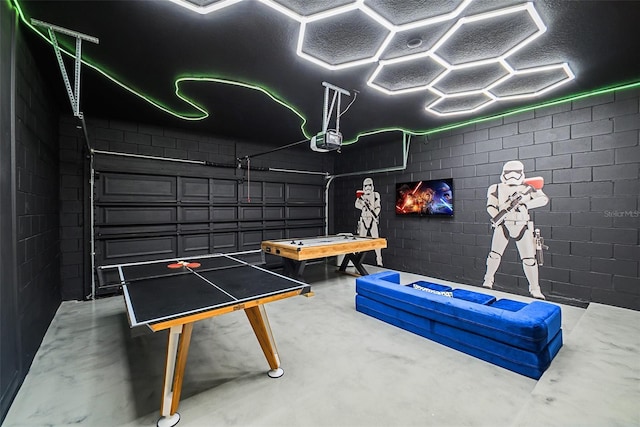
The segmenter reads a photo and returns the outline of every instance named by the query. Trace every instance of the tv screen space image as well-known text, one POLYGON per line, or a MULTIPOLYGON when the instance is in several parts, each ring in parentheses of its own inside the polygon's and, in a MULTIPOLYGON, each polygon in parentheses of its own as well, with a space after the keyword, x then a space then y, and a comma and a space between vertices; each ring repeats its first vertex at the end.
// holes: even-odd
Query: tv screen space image
POLYGON ((396 205, 395 210, 397 215, 428 216, 453 216, 454 208, 453 179, 440 179, 398 183, 396 185, 396 205))

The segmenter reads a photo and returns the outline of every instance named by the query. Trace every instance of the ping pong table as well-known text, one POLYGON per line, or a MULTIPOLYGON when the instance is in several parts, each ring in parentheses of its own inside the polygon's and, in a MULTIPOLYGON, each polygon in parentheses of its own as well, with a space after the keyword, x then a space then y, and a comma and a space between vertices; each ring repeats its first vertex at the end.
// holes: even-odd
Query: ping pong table
POLYGON ((154 332, 168 329, 168 337, 162 397, 158 427, 174 426, 180 419, 178 408, 193 326, 195 322, 238 310, 244 310, 270 367, 268 375, 273 378, 283 376, 281 365, 264 306, 267 303, 299 295, 312 295, 309 285, 273 272, 260 266, 265 260, 261 250, 230 253, 101 266, 97 268, 98 278, 102 285, 122 286, 130 328, 145 328, 154 332))

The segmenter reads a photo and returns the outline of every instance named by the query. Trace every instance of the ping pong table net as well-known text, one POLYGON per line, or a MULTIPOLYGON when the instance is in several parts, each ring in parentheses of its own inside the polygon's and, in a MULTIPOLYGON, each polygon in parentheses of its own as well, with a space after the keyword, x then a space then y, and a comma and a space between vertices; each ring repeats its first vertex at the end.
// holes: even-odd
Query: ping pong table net
POLYGON ((125 284, 157 278, 191 274, 195 271, 199 273, 241 267, 247 265, 265 265, 265 260, 263 250, 236 252, 232 253, 203 255, 179 258, 171 258, 158 260, 134 262, 101 266, 96 268, 99 282, 102 288, 110 288, 119 287, 125 284))

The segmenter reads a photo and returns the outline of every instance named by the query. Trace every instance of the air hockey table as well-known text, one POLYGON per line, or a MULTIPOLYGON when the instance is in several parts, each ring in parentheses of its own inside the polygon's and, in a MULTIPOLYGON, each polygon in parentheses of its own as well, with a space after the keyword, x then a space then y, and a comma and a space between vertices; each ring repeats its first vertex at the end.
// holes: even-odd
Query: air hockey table
POLYGON ((377 249, 383 249, 387 247, 387 242, 385 238, 363 237, 345 233, 343 234, 301 238, 293 238, 262 241, 261 246, 264 253, 282 257, 284 270, 284 274, 295 279, 301 279, 307 261, 333 256, 344 255, 339 271, 345 272, 349 262, 353 264, 360 275, 369 275, 362 263, 366 252, 377 249))

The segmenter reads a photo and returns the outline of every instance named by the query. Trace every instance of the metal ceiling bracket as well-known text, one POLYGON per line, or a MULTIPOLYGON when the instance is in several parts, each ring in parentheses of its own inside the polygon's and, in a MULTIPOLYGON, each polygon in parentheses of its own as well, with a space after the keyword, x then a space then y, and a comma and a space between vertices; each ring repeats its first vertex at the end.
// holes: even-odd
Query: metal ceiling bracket
POLYGON ((335 131, 339 133, 339 124, 341 101, 341 97, 343 94, 347 96, 351 96, 349 92, 346 90, 326 82, 321 83, 325 88, 324 94, 323 117, 323 127, 322 131, 326 133, 327 132, 334 106, 337 99, 336 118, 336 127, 335 131), (332 102, 330 108, 328 102, 331 90, 333 94, 332 102))
POLYGON ((81 44, 83 40, 98 44, 100 39, 61 27, 41 21, 35 19, 31 19, 31 23, 36 26, 42 27, 47 29, 58 63, 71 105, 74 116, 78 117, 82 120, 82 114, 80 110, 80 83, 81 61, 81 44), (57 41, 56 32, 76 38, 75 66, 74 73, 74 87, 72 88, 66 68, 62 58, 61 51, 57 41))
POLYGON ((322 131, 310 139, 310 148, 314 151, 321 152, 325 152, 337 150, 339 153, 342 143, 342 135, 339 130, 341 111, 341 99, 342 95, 351 96, 350 92, 346 90, 326 82, 321 82, 325 88, 324 92, 323 115, 323 120, 322 131), (335 129, 329 129, 329 126, 334 108, 336 106, 335 123, 335 129), (329 106, 329 98, 333 90, 333 96, 331 102, 329 106))

